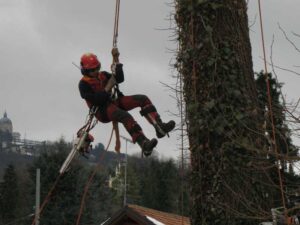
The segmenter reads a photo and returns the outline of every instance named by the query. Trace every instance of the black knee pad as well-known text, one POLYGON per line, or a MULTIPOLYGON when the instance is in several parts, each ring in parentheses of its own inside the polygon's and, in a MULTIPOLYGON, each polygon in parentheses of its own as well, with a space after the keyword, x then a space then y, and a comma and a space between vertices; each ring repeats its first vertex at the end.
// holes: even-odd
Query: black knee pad
POLYGON ((131 118, 133 117, 126 111, 120 110, 118 110, 112 113, 112 117, 114 120, 118 120, 117 121, 122 123, 131 118))
POLYGON ((134 95, 132 96, 134 100, 143 103, 141 104, 145 104, 146 101, 149 100, 147 96, 145 95, 134 95))
POLYGON ((142 131, 142 128, 136 123, 137 124, 133 124, 135 125, 129 130, 127 131, 131 134, 129 135, 133 135, 142 131))
POLYGON ((146 115, 152 112, 157 112, 157 111, 154 105, 148 105, 144 107, 143 107, 141 111, 140 110, 140 114, 143 116, 147 116, 146 115))

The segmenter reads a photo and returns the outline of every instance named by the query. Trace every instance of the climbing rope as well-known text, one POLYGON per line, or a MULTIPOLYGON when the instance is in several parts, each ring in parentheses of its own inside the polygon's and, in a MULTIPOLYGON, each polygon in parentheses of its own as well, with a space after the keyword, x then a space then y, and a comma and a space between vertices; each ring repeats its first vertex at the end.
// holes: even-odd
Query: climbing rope
MULTIPOLYGON (((97 166, 91 175, 86 184, 81 202, 81 204, 77 219, 76 225, 80 225, 79 224, 83 210, 85 199, 89 188, 93 179, 96 174, 97 171, 100 166, 100 164, 104 157, 104 153, 103 151, 102 156, 99 160, 97 166)), ((120 0, 116 0, 115 17, 114 27, 113 42, 113 48, 117 48, 118 31, 119 23, 119 22, 120 0)), ((42 203, 39 210, 38 215, 42 215, 41 214, 45 208, 51 197, 59 181, 63 174, 64 173, 60 173, 57 177, 54 183, 43 202, 42 203)), ((120 143, 119 130, 117 122, 113 122, 113 128, 110 137, 109 141, 105 150, 106 151, 107 151, 110 145, 112 139, 113 133, 114 130, 116 134, 116 145, 115 149, 118 153, 120 150, 120 143)), ((117 63, 118 61, 118 57, 113 56, 113 63, 117 63)), ((36 214, 33 220, 32 225, 36 224, 37 217, 36 214)), ((94 125, 91 126, 94 127, 94 125)))
MULTIPOLYGON (((184 122, 183 103, 184 105, 183 86, 183 79, 182 68, 182 64, 180 64, 179 83, 179 109, 180 113, 181 133, 181 159, 180 178, 180 196, 181 200, 180 204, 181 218, 181 225, 185 224, 184 223, 184 122)), ((194 79, 196 75, 195 64, 194 60, 193 59, 193 71, 192 75, 194 79)), ((180 53, 182 44, 179 40, 178 45, 178 49, 180 53)), ((194 37, 192 37, 192 43, 194 47, 194 37)), ((176 6, 176 7, 178 11, 178 2, 176 6)), ((193 23, 193 15, 191 15, 192 19, 191 23, 192 21, 193 23)), ((192 26, 192 30, 194 30, 193 24, 192 26)))
MULTIPOLYGON (((85 187, 83 196, 81 201, 81 205, 76 224, 80 224, 79 223, 82 213, 84 204, 87 192, 90 186, 91 182, 95 175, 98 169, 100 164, 104 157, 104 151, 98 162, 98 166, 96 168, 93 172, 88 181, 85 187)), ((53 185, 42 203, 39 210, 38 215, 40 216, 48 203, 60 179, 64 173, 62 173, 58 175, 53 185)), ((106 151, 107 151, 110 145, 112 139, 113 131, 114 130, 112 130, 109 141, 105 150, 106 151)), ((36 225, 37 215, 35 215, 31 225, 36 225)))
POLYGON ((183 225, 184 223, 184 215, 183 217, 184 211, 183 213, 184 205, 184 167, 184 124, 183 119, 184 121, 183 114, 183 101, 184 103, 183 96, 183 83, 182 85, 183 80, 182 73, 179 78, 180 80, 180 111, 181 129, 181 224, 183 225))
POLYGON ((263 53, 265 72, 265 76, 267 88, 268 102, 268 104, 270 116, 272 128, 272 139, 273 145, 271 143, 271 148, 274 144, 274 150, 276 157, 276 163, 278 174, 280 186, 281 195, 284 212, 286 220, 287 221, 288 216, 284 194, 284 190, 282 178, 283 175, 281 174, 279 162, 280 160, 276 139, 275 127, 274 118, 272 107, 272 99, 270 87, 270 82, 268 77, 268 73, 266 55, 263 25, 262 13, 261 2, 262 1, 258 0, 259 11, 260 23, 261 37, 262 41, 263 53))
MULTIPOLYGON (((63 173, 59 173, 54 183, 40 207, 38 214, 35 215, 33 220, 32 225, 36 225, 37 215, 41 215, 48 202, 49 202, 53 192, 55 189, 60 179, 64 173, 63 171, 63 173)), ((88 131, 94 128, 97 122, 98 121, 93 122, 93 118, 95 113, 97 112, 98 108, 92 108, 90 111, 88 117, 87 115, 86 124, 81 128, 80 128, 77 134, 83 131, 84 130, 88 131)))
POLYGON ((117 46, 118 31, 119 23, 119 18, 120 4, 120 0, 116 0, 115 15, 114 27, 113 42, 113 48, 116 48, 117 46))
MULTIPOLYGON (((114 25, 113 42, 113 48, 112 52, 113 58, 113 63, 112 67, 114 67, 114 69, 112 72, 114 76, 115 71, 115 67, 116 63, 119 63, 119 57, 118 59, 119 53, 117 49, 118 33, 119 24, 120 0, 116 0, 115 15, 114 25)), ((115 132, 116 137, 115 150, 116 152, 120 153, 120 150, 121 146, 119 130, 118 123, 117 121, 113 121, 113 128, 115 132)), ((118 89, 119 91, 118 84, 116 84, 113 91, 113 96, 116 96, 117 99, 118 89)))
POLYGON ((32 225, 35 225, 36 224, 37 216, 38 215, 40 216, 43 211, 45 207, 49 201, 53 192, 55 189, 58 183, 58 182, 62 176, 62 174, 59 174, 59 175, 56 179, 53 185, 48 193, 41 206, 40 207, 38 214, 35 215, 33 220, 32 225))
MULTIPOLYGON (((116 0, 115 15, 114 27, 113 42, 113 48, 112 52, 113 58, 113 65, 114 65, 119 62, 119 60, 118 56, 119 52, 114 52, 114 50, 117 50, 118 29, 119 25, 119 20, 120 4, 120 0, 116 0)), ((79 225, 84 206, 85 201, 86 197, 87 194, 92 181, 96 174, 96 173, 101 165, 100 163, 103 159, 104 157, 104 153, 103 151, 102 155, 99 160, 98 164, 89 178, 84 189, 83 198, 82 196, 81 204, 76 223, 76 225, 79 225)), ((114 132, 115 132, 116 138, 115 151, 119 153, 120 153, 120 146, 121 148, 118 123, 117 121, 113 121, 113 127, 109 141, 105 151, 107 151, 110 145, 112 139, 113 133, 114 132)), ((116 83, 116 86, 113 91, 113 96, 118 93, 118 86, 116 83)), ((116 71, 112 70, 113 76, 115 72, 116 71)))
POLYGON ((89 178, 88 181, 85 186, 83 195, 81 201, 81 203, 77 219, 76 225, 79 225, 80 221, 83 211, 85 201, 86 197, 87 194, 90 186, 94 177, 95 177, 96 173, 100 167, 106 151, 108 151, 108 149, 110 145, 112 139, 113 133, 113 129, 112 129, 109 141, 105 150, 104 152, 103 150, 101 157, 99 159, 98 163, 93 172, 89 178))

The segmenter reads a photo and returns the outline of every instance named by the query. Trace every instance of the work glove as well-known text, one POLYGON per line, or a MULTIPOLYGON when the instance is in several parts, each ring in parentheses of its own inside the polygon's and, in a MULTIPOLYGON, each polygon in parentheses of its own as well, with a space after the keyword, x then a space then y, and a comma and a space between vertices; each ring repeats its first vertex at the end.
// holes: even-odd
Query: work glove
POLYGON ((118 58, 120 54, 118 50, 118 48, 113 48, 111 52, 113 57, 116 58, 114 57, 118 58))
POLYGON ((112 64, 111 65, 111 70, 113 75, 117 75, 119 73, 123 73, 123 64, 121 63, 114 63, 112 64))
POLYGON ((116 71, 117 65, 118 64, 115 63, 111 64, 111 71, 113 75, 116 75, 116 71))
POLYGON ((115 63, 119 63, 119 58, 120 52, 119 54, 118 48, 113 48, 111 52, 113 57, 113 61, 114 65, 115 63))

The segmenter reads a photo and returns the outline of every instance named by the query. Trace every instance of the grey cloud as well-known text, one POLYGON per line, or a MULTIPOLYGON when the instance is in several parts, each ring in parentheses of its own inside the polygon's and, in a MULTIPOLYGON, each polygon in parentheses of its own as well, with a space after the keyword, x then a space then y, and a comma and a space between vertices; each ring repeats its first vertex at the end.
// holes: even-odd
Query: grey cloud
MULTIPOLYGON (((84 121, 87 111, 86 105, 79 95, 77 86, 82 74, 72 65, 72 61, 78 63, 81 55, 85 52, 95 52, 101 60, 104 70, 109 70, 110 65, 115 1, 109 0, 66 0, 62 1, 46 0, 0 0, 0 24, 1 28, 0 43, 0 60, 1 64, 0 87, 0 113, 7 109, 8 115, 13 121, 15 130, 33 139, 56 139, 62 134, 70 141, 74 134, 84 121)), ((168 115, 167 110, 176 111, 176 106, 174 101, 159 81, 172 83, 169 61, 174 56, 167 52, 167 48, 176 49, 176 44, 170 41, 173 31, 156 30, 169 28, 170 24, 168 17, 172 8, 166 4, 172 1, 148 0, 121 1, 119 40, 120 57, 124 65, 126 82, 120 86, 126 94, 144 93, 148 95, 157 106, 164 119, 175 118, 168 115)), ((300 3, 294 0, 263 0, 264 9, 266 40, 269 47, 272 34, 277 30, 276 25, 278 20, 288 31, 299 28, 298 11, 300 3), (290 11, 288 18, 285 14, 290 11)), ((255 70, 261 70, 261 49, 258 28, 256 23, 251 34, 255 70)), ((281 47, 286 40, 280 38, 276 46, 276 61, 281 62, 299 58, 299 54, 291 55, 292 49, 285 49, 281 47)), ((160 141, 159 150, 165 150, 164 155, 176 156, 180 153, 174 151, 177 147, 176 134, 172 134, 170 139, 164 139, 160 141)), ((110 133, 111 125, 107 124, 99 124, 94 131, 97 142, 106 142, 110 133)), ((155 135, 153 128, 139 115, 138 110, 133 110, 133 115, 140 122, 146 133, 151 137, 155 135)), ((257 12, 256 1, 250 1, 249 10, 252 19, 257 12)), ((287 75, 282 73, 281 80, 296 85, 287 75)), ((122 134, 127 135, 126 131, 121 127, 122 134)), ((300 96, 296 91, 292 95, 300 96)))

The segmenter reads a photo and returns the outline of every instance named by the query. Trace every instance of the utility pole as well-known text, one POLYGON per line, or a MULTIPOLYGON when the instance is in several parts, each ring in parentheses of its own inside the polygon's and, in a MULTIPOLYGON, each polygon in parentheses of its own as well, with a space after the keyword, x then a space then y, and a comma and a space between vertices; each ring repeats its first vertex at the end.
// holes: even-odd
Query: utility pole
POLYGON ((126 206, 127 202, 127 162, 128 164, 127 157, 127 144, 128 142, 133 143, 130 139, 125 137, 121 135, 120 137, 126 141, 126 145, 125 160, 125 173, 124 184, 125 182, 124 187, 124 198, 123 205, 126 206))
POLYGON ((35 213, 36 223, 34 224, 39 225, 39 221, 40 207, 40 169, 38 168, 36 172, 36 196, 35 213))

